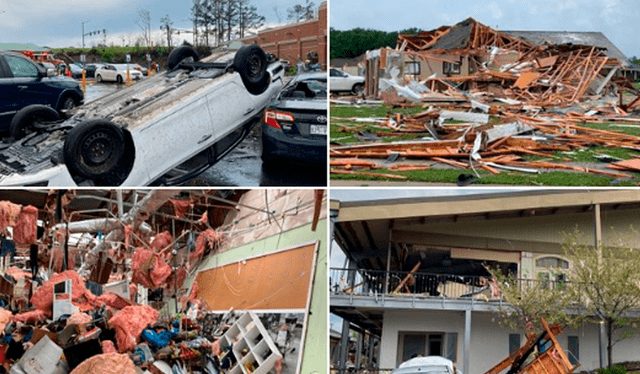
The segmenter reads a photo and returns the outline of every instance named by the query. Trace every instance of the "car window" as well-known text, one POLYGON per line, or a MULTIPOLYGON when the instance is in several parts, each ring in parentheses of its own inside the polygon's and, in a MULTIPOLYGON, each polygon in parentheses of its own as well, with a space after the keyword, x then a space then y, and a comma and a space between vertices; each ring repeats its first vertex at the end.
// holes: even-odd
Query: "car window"
POLYGON ((19 57, 6 55, 5 58, 8 65, 14 77, 38 77, 38 71, 34 64, 27 60, 19 57))

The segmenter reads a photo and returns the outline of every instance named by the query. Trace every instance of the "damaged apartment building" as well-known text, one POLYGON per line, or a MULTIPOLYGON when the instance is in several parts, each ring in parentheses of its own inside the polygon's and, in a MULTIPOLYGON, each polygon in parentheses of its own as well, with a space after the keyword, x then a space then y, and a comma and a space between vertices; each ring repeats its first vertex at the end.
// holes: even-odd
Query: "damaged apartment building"
POLYGON ((144 373, 161 374, 192 373, 230 373, 234 374, 326 372, 327 358, 318 352, 325 352, 327 294, 326 240, 327 236, 326 193, 322 190, 271 189, 267 190, 148 190, 31 190, 0 190, 0 223, 2 234, 0 265, 0 372, 19 374, 144 373))
MULTIPOLYGON (((349 369, 392 370, 414 356, 442 356, 449 359, 465 374, 499 373, 490 370, 526 343, 525 331, 511 329, 501 324, 500 312, 509 307, 486 267, 496 268, 517 278, 521 285, 532 281, 541 281, 554 288, 567 281, 562 270, 572 267, 563 249, 567 234, 579 230, 581 244, 595 246, 597 242, 615 246, 622 240, 635 249, 640 241, 637 229, 640 210, 640 192, 636 190, 586 190, 504 191, 439 196, 430 196, 372 200, 358 200, 354 197, 330 201, 331 232, 334 252, 342 250, 344 262, 333 252, 330 273, 330 313, 342 318, 342 329, 332 329, 332 367, 341 374, 349 369)), ((603 341, 599 337, 600 325, 590 323, 566 329, 557 336, 557 342, 573 365, 580 365, 580 370, 590 371, 607 364, 602 362, 603 341)), ((637 335, 619 342, 613 352, 613 363, 637 360, 637 349, 640 339, 637 335)), ((628 317, 640 317, 640 308, 635 308, 628 317)))
POLYGON ((554 106, 569 105, 582 99, 585 95, 607 93, 617 96, 623 89, 638 94, 626 78, 637 79, 640 68, 630 62, 621 51, 600 32, 510 31, 498 31, 469 18, 457 24, 415 34, 399 34, 396 49, 384 48, 368 52, 366 58, 366 95, 374 97, 383 96, 389 88, 394 88, 387 94, 396 95, 393 91, 411 101, 429 100, 433 102, 462 100, 467 92, 482 91, 496 98, 521 101, 537 105, 554 106))

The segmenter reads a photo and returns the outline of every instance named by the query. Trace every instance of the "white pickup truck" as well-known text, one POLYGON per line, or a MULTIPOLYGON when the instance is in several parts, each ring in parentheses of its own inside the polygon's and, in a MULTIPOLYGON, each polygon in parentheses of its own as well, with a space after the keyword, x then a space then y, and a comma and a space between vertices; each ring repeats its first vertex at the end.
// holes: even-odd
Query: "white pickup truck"
POLYGON ((232 53, 220 52, 200 61, 197 52, 189 46, 181 46, 172 51, 168 59, 168 71, 124 89, 112 93, 73 110, 68 119, 59 119, 57 113, 48 112, 46 106, 30 106, 23 109, 32 111, 35 115, 24 115, 13 142, 0 144, 0 186, 48 186, 52 187, 173 185, 183 183, 197 175, 219 160, 244 139, 254 124, 260 120, 263 108, 279 93, 283 85, 283 69, 281 64, 256 45, 247 45, 232 53))

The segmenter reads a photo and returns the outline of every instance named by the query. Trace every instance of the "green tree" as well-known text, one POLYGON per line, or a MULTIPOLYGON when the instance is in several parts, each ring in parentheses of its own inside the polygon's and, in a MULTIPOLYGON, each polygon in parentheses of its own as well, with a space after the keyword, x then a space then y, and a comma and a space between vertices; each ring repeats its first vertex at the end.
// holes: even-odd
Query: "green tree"
POLYGON ((527 326, 529 331, 543 317, 549 321, 565 325, 577 325, 588 322, 593 323, 604 323, 606 327, 608 364, 611 368, 613 347, 620 341, 638 333, 638 320, 626 317, 629 311, 640 309, 640 256, 637 249, 625 245, 592 247, 578 242, 579 232, 567 237, 564 247, 565 255, 571 264, 569 269, 549 269, 550 274, 557 275, 561 270, 569 281, 563 282, 551 282, 547 280, 518 280, 512 275, 505 275, 497 269, 488 269, 497 282, 503 298, 509 304, 500 311, 503 323, 513 328, 527 326))
POLYGON ((345 31, 336 30, 332 28, 330 30, 330 54, 331 58, 354 58, 359 56, 367 51, 383 47, 395 47, 398 32, 387 32, 375 30, 358 28, 345 31))
POLYGON ((236 0, 238 7, 238 36, 242 39, 245 35, 246 30, 251 29, 256 29, 264 25, 265 21, 265 17, 259 14, 257 8, 249 4, 249 0, 236 0))
POLYGON ((640 254, 637 248, 626 246, 601 246, 596 249, 592 247, 578 243, 578 235, 572 235, 565 246, 566 255, 571 264, 568 274, 573 286, 567 289, 575 300, 580 300, 588 315, 592 315, 599 321, 605 322, 607 336, 607 354, 609 368, 612 364, 612 353, 614 345, 620 341, 637 333, 638 321, 627 317, 629 311, 640 307, 640 254))

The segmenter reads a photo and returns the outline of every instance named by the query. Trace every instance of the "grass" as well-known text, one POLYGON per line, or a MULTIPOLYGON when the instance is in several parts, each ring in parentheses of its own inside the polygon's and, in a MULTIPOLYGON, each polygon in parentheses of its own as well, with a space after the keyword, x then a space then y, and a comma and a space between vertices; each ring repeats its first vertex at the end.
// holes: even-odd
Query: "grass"
MULTIPOLYGON (((502 172, 497 175, 491 174, 483 170, 478 171, 481 178, 475 181, 475 185, 526 185, 549 186, 607 186, 611 185, 611 178, 584 173, 551 172, 536 174, 528 174, 513 172, 502 172)), ((391 174, 406 176, 408 181, 439 183, 455 183, 460 174, 472 174, 472 170, 452 169, 436 169, 416 171, 397 172, 386 169, 378 169, 368 172, 372 173, 391 174)), ((347 174, 332 174, 330 179, 339 180, 367 180, 390 181, 397 181, 399 180, 389 178, 347 174)), ((632 180, 616 182, 617 186, 634 186, 637 184, 632 180)))
MULTIPOLYGON (((475 184, 527 185, 548 186, 636 186, 640 180, 640 175, 636 174, 628 180, 616 180, 612 178, 588 173, 579 173, 559 171, 544 172, 539 174, 531 174, 503 171, 497 176, 483 170, 479 170, 480 178, 475 184)), ((331 139, 339 139, 339 143, 357 143, 361 142, 352 132, 338 131, 343 127, 351 127, 359 131, 386 132, 391 130, 379 128, 366 123, 349 121, 353 117, 359 118, 392 116, 396 113, 409 114, 415 114, 427 110, 423 107, 403 108, 394 108, 383 105, 371 107, 339 106, 331 105, 331 118, 330 135, 331 139)), ((620 148, 591 147, 566 153, 557 151, 552 157, 526 156, 522 158, 533 161, 544 160, 555 162, 562 162, 566 159, 578 163, 592 163, 601 162, 595 157, 603 154, 622 159, 629 159, 633 156, 639 156, 640 152, 620 148)), ((383 169, 371 171, 371 173, 385 173, 406 176, 408 181, 440 183, 455 183, 459 175, 463 173, 472 173, 472 170, 452 169, 437 169, 416 171, 398 172, 383 169)), ((615 132, 636 136, 640 136, 640 126, 624 127, 616 127, 609 123, 587 123, 579 126, 615 132)), ((393 180, 388 178, 343 174, 332 174, 330 179, 339 180, 393 180)), ((412 135, 381 137, 380 141, 387 141, 414 140, 427 135, 412 135)), ((499 118, 491 116, 489 124, 494 124, 498 122, 499 118)), ((458 123, 461 121, 447 121, 447 123, 458 123)))

